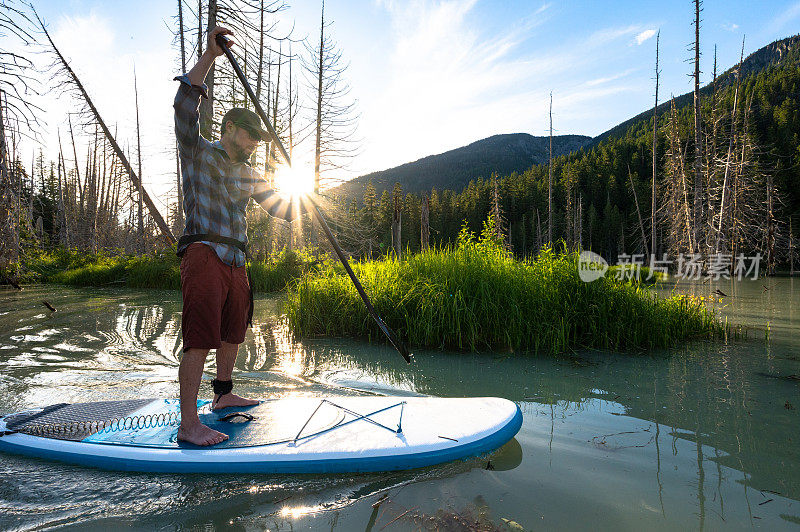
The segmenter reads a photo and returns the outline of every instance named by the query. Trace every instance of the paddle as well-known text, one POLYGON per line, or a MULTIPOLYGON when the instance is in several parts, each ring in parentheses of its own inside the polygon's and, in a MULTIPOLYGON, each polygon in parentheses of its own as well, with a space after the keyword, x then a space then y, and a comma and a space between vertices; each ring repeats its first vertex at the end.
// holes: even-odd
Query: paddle
MULTIPOLYGON (((384 322, 377 313, 358 279, 355 275, 345 255, 323 216, 318 206, 311 198, 307 198, 313 207, 312 212, 315 216, 362 299, 370 314, 396 350, 402 355, 406 362, 410 364, 412 355, 404 344, 384 322)), ((217 43, 222 49, 244 87, 259 116, 287 164, 291 166, 290 157, 268 119, 232 52, 229 48, 230 39, 221 34, 216 37, 217 43)))

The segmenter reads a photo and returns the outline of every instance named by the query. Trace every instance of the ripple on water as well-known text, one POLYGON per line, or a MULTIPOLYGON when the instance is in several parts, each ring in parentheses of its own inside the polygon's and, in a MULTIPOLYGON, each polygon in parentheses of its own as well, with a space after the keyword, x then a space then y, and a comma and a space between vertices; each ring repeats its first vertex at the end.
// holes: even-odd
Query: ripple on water
MULTIPOLYGON (((20 343, 44 342, 48 342, 54 337, 63 333, 63 331, 59 329, 42 329, 33 334, 13 335, 9 336, 10 340, 20 343)), ((26 326, 15 329, 15 332, 21 332, 36 329, 32 326, 26 326)))
POLYGON ((31 348, 32 351, 37 352, 43 353, 58 354, 59 350, 48 347, 40 346, 36 346, 31 348))
POLYGON ((420 396, 425 395, 416 391, 413 382, 389 382, 385 379, 356 369, 339 369, 333 370, 320 371, 313 379, 330 386, 343 387, 379 394, 386 395, 420 396))
POLYGON ((93 352, 94 349, 83 347, 69 343, 63 342, 51 346, 59 351, 65 351, 77 353, 82 353, 93 352))

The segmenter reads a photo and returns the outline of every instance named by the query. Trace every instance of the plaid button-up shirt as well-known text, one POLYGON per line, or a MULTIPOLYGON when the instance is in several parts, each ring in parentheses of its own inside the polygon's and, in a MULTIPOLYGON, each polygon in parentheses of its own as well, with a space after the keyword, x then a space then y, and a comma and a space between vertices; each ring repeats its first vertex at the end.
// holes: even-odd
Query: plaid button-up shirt
MULTIPOLYGON (((186 235, 208 233, 232 238, 247 243, 246 209, 251 197, 270 214, 291 221, 292 211, 290 203, 281 200, 259 173, 247 163, 236 163, 231 160, 219 141, 211 142, 201 136, 199 130, 199 108, 201 96, 207 97, 207 85, 191 85, 186 74, 175 78, 181 82, 174 101, 175 117, 175 128, 180 158, 183 181, 184 210, 186 221, 184 231, 186 235)), ((211 242, 204 242, 212 247, 223 262, 233 266, 242 266, 246 263, 243 251, 230 245, 211 242)))

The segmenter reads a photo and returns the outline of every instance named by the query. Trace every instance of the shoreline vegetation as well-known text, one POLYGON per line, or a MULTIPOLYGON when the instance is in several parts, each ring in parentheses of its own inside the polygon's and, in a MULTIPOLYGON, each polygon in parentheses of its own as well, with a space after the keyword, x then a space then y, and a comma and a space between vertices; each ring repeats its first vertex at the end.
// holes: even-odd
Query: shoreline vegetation
MULTIPOLYGON (((13 278, 17 284, 36 283, 62 284, 75 287, 94 286, 114 286, 141 289, 161 289, 180 290, 180 258, 176 256, 174 246, 151 254, 138 255, 104 251, 93 253, 73 249, 61 248, 50 250, 31 249, 14 268, 0 269, 0 285, 13 278)), ((251 262, 250 269, 254 292, 265 293, 281 291, 290 283, 321 263, 307 251, 293 251, 284 249, 265 258, 251 262)))
MULTIPOLYGON (((685 339, 722 336, 728 329, 699 298, 684 295, 658 296, 646 286, 647 271, 640 272, 642 281, 615 279, 612 274, 590 283, 581 281, 578 274, 578 252, 544 250, 534 259, 517 260, 503 247, 490 216, 478 237, 463 226, 456 244, 407 255, 402 261, 390 256, 377 260, 353 263, 354 270, 386 323, 416 348, 442 348, 462 350, 498 350, 515 352, 558 353, 581 348, 591 348, 633 351, 664 347, 685 339)), ((289 325, 297 336, 339 336, 381 341, 382 337, 341 265, 328 259, 316 260, 310 252, 285 250, 251 264, 251 276, 255 292, 286 291, 286 308, 289 325)), ((130 288, 180 289, 180 261, 172 247, 152 255, 93 254, 60 248, 52 251, 31 250, 15 273, 20 282, 58 283, 73 286, 122 286, 130 288)))

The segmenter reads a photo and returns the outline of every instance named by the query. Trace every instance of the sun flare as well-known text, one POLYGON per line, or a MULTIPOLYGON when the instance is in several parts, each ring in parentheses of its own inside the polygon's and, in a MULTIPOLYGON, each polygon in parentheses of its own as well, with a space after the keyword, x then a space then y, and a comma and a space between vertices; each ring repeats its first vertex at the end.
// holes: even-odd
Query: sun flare
POLYGON ((313 166, 298 161, 291 167, 284 164, 277 167, 275 174, 275 186, 276 190, 284 195, 294 197, 300 197, 312 193, 314 188, 314 175, 313 166))

